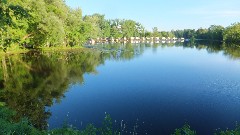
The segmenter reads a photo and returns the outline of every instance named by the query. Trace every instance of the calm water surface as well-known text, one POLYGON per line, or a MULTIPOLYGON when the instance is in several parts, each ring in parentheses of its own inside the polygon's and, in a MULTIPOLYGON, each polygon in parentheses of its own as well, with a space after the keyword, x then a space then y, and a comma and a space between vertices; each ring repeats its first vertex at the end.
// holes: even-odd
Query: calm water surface
MULTIPOLYGON (((173 44, 122 44, 88 46, 92 51, 85 52, 63 53, 48 54, 41 56, 36 55, 36 59, 33 60, 24 55, 21 59, 25 62, 36 63, 33 67, 40 70, 28 72, 36 86, 28 86, 32 89, 40 92, 31 92, 25 96, 33 96, 27 101, 23 101, 19 99, 14 103, 5 99, 9 106, 14 107, 19 107, 19 111, 23 113, 22 107, 30 112, 27 116, 32 116, 30 106, 27 110, 24 104, 29 104, 35 102, 34 107, 42 105, 38 115, 39 118, 33 118, 40 127, 45 127, 39 123, 49 123, 49 129, 60 127, 66 121, 70 124, 80 129, 84 128, 88 123, 93 123, 98 127, 101 123, 106 113, 110 114, 113 120, 113 124, 115 128, 121 128, 121 123, 124 127, 122 134, 129 134, 133 132, 140 134, 170 134, 174 132, 174 129, 182 127, 186 123, 188 124, 200 134, 211 134, 217 129, 234 128, 237 121, 240 121, 240 69, 239 50, 220 47, 217 45, 203 45, 199 44, 193 45, 177 43, 173 44), (36 80, 40 81, 41 85, 37 83, 36 80), (45 96, 49 93, 49 99, 45 96), (36 95, 39 100, 35 101, 36 95)), ((11 95, 11 91, 3 96, 6 97, 11 95)), ((8 61, 15 60, 10 57, 8 61)), ((23 85, 29 82, 25 81, 23 85)))

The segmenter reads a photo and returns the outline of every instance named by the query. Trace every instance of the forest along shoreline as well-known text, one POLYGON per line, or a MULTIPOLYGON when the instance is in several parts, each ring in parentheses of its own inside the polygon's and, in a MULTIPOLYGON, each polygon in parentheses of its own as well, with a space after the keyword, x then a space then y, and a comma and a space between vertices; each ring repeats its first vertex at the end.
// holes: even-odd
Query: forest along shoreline
POLYGON ((9 1, 1 0, 0 7, 1 22, 0 29, 0 52, 24 52, 31 49, 40 48, 44 50, 57 50, 76 47, 76 48, 80 48, 85 44, 92 43, 97 43, 99 39, 110 42, 120 42, 120 40, 130 42, 133 40, 151 41, 156 40, 184 40, 182 39, 191 40, 198 39, 222 41, 226 43, 235 44, 240 47, 240 23, 234 23, 228 27, 224 27, 219 25, 212 25, 208 28, 190 29, 165 31, 161 31, 156 27, 152 28, 152 30, 148 30, 140 23, 130 19, 106 19, 105 16, 97 13, 92 15, 87 15, 83 16, 81 8, 71 8, 63 1, 56 0, 48 1, 43 0, 33 1, 9 1), (55 49, 48 49, 53 48, 55 49))
MULTIPOLYGON (((83 16, 81 8, 71 8, 62 0, 40 0, 28 1, 0 0, 0 55, 20 53, 23 53, 31 51, 58 51, 65 50, 70 51, 81 50, 85 51, 90 49, 84 49, 84 45, 89 44, 114 43, 118 42, 123 43, 125 42, 130 43, 145 43, 176 42, 189 41, 191 42, 197 39, 212 41, 218 41, 223 42, 226 51, 233 52, 240 48, 240 23, 236 22, 227 27, 224 27, 220 25, 212 25, 208 28, 190 29, 163 31, 154 26, 151 31, 147 29, 140 23, 130 19, 106 19, 104 15, 96 13, 96 14, 83 16), (234 47, 228 51, 227 47, 234 47)), ((6 107, 8 105, 3 102, 0 102, 0 134, 87 134, 92 133, 113 134, 117 134, 118 130, 112 129, 112 122, 111 118, 108 114, 104 120, 107 126, 97 128, 90 124, 86 129, 80 131, 71 127, 68 125, 59 129, 47 130, 42 130, 35 127, 31 123, 27 118, 20 118, 16 120, 13 119, 18 113, 6 107)), ((182 133, 189 134, 195 134, 197 133, 189 128, 191 127, 187 125, 182 128, 176 130, 174 134, 178 134, 182 133)), ((234 130, 221 131, 219 134, 239 134, 240 129, 238 125, 234 130)), ((6 67, 11 65, 7 65, 5 57, 1 59, 3 71, 10 71, 14 73, 12 70, 7 70, 6 67)), ((23 65, 17 64, 23 61, 19 61, 14 65, 20 65, 29 70, 36 74, 42 73, 32 69, 25 64, 23 65)), ((100 57, 93 55, 92 59, 95 60, 100 57)), ((54 65, 57 72, 58 65, 54 65)), ((89 60, 90 58, 86 56, 86 60, 89 60)), ((16 60, 20 59, 16 55, 16 60)), ((98 64, 93 62, 94 66, 98 64)), ((3 78, 8 77, 6 74, 3 78)), ((75 66, 79 66, 77 62, 75 66)), ((28 98, 20 98, 24 100, 28 98)), ((59 87, 62 88, 61 84, 59 87)))

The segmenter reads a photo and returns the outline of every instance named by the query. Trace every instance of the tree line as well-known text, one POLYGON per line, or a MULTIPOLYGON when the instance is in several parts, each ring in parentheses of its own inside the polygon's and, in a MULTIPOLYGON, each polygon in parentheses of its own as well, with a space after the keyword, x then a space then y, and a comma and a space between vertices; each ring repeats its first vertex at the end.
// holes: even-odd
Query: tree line
POLYGON ((84 44, 88 39, 92 38, 111 37, 115 38, 130 37, 147 37, 151 36, 156 37, 175 37, 179 38, 183 37, 187 39, 196 38, 200 39, 217 40, 236 43, 240 43, 240 24, 236 23, 226 28, 216 25, 212 25, 207 29, 201 28, 197 30, 191 29, 164 31, 159 31, 156 26, 151 31, 147 31, 142 24, 133 20, 117 19, 106 19, 104 15, 97 14, 82 16, 82 10, 79 8, 74 9, 67 6, 64 0, 0 0, 0 48, 5 51, 11 48, 30 48, 47 47, 78 46, 84 44))
POLYGON ((162 31, 158 31, 158 30, 155 26, 153 29, 152 36, 165 37, 169 37, 173 38, 174 37, 178 38, 193 39, 207 40, 216 41, 223 41, 226 43, 232 43, 239 44, 240 42, 240 23, 234 23, 227 27, 226 28, 220 25, 212 25, 208 28, 200 28, 196 30, 194 29, 175 30, 171 30, 170 32, 162 31))
POLYGON ((23 48, 25 47, 29 48, 42 47, 65 46, 75 46, 84 44, 87 40, 91 38, 104 37, 112 37, 116 38, 120 37, 143 36, 145 28, 139 23, 135 21, 131 20, 118 19, 110 20, 105 19, 104 15, 97 14, 82 16, 82 11, 80 8, 74 9, 70 8, 65 4, 64 0, 33 0, 29 1, 25 0, 0 0, 0 22, 1 20, 0 29, 0 47, 4 50, 14 46, 23 48))
POLYGON ((182 30, 170 31, 177 37, 183 37, 186 39, 197 39, 210 40, 223 41, 227 43, 234 43, 239 44, 240 42, 240 23, 235 23, 227 27, 226 28, 220 25, 212 25, 208 28, 200 28, 196 30, 194 29, 186 29, 182 30))

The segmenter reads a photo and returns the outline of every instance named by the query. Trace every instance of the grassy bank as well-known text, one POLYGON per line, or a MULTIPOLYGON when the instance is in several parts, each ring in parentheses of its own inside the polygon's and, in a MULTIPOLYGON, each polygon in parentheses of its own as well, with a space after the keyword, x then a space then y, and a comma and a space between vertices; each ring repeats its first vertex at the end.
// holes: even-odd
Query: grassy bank
POLYGON ((31 49, 21 48, 9 48, 6 50, 5 51, 1 50, 0 51, 0 56, 2 56, 8 54, 15 54, 26 53, 30 51, 36 51, 47 52, 62 51, 72 51, 81 50, 85 48, 82 46, 75 46, 73 47, 43 47, 31 49))
POLYGON ((27 49, 17 49, 15 50, 8 50, 6 51, 0 50, 0 56, 2 56, 8 54, 15 54, 26 53, 31 50, 27 49))
POLYGON ((83 49, 83 46, 75 46, 73 47, 42 47, 37 49, 39 49, 43 51, 43 52, 52 51, 70 51, 74 50, 83 49))

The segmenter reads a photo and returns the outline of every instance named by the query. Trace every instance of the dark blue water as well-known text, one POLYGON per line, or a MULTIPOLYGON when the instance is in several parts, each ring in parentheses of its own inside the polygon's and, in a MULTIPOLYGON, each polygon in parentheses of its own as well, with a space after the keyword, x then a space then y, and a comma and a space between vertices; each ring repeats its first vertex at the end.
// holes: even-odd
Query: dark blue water
MULTIPOLYGON (((48 121, 51 128, 60 127, 65 121, 80 129, 84 128, 87 124, 92 123, 96 125, 100 125, 106 113, 110 114, 113 120, 113 125, 117 128, 121 128, 121 124, 125 126, 123 133, 128 134, 136 133, 141 134, 172 134, 176 128, 180 128, 187 123, 200 134, 210 134, 214 133, 216 129, 234 128, 237 121, 240 121, 240 61, 229 56, 223 51, 211 52, 207 49, 198 49, 194 47, 163 46, 159 45, 153 47, 150 45, 139 48, 138 45, 133 45, 133 51, 129 55, 133 54, 131 59, 125 59, 109 57, 104 63, 97 67, 97 73, 84 73, 84 84, 72 84, 60 103, 55 103, 50 109, 52 115, 48 121)), ((119 50, 115 53, 122 53, 119 50)), ((107 51, 102 53, 108 53, 107 51)))

